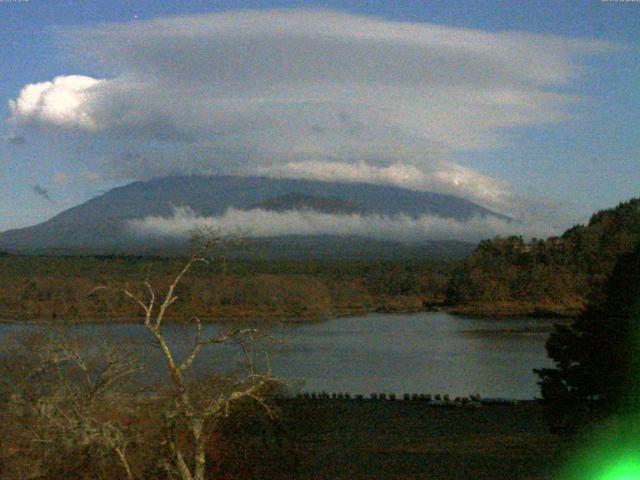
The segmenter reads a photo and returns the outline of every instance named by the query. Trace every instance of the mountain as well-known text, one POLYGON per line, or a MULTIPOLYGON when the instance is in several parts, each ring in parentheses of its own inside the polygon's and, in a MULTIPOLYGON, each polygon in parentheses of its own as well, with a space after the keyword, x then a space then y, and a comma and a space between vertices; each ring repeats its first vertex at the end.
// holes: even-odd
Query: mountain
POLYGON ((252 205, 249 209, 261 209, 269 211, 283 212, 293 210, 309 210, 323 213, 334 214, 364 214, 368 213, 366 207, 359 207, 347 201, 337 198, 320 197, 294 192, 269 199, 252 205))
MULTIPOLYGON (((0 233, 0 249, 22 253, 136 253, 162 250, 163 245, 131 238, 126 228, 129 221, 150 216, 171 216, 176 206, 188 206, 199 215, 208 216, 221 215, 231 207, 244 210, 259 208, 273 211, 300 210, 314 210, 325 213, 351 213, 391 215, 401 214, 415 218, 425 214, 456 220, 465 220, 475 216, 509 219, 464 199, 449 195, 429 192, 419 192, 392 186, 259 177, 217 176, 175 176, 135 182, 109 191, 80 205, 69 209, 38 225, 0 233)), ((175 249, 179 245, 167 245, 175 249)))

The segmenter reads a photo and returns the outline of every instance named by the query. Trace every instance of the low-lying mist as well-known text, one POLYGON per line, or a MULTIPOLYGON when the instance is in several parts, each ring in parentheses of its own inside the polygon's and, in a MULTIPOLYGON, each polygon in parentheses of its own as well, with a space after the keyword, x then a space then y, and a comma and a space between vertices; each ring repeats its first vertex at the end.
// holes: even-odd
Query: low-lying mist
POLYGON ((337 214, 325 213, 309 210, 295 210, 279 212, 260 209, 242 210, 231 207, 221 216, 201 216, 188 207, 175 207, 172 216, 152 216, 129 221, 129 229, 132 234, 144 237, 161 237, 186 238, 194 231, 200 229, 211 229, 221 235, 239 235, 252 238, 294 235, 329 235, 358 236, 397 241, 448 240, 477 241, 497 236, 516 235, 544 237, 552 233, 539 226, 535 227, 507 221, 495 217, 479 216, 463 221, 429 215, 425 215, 415 218, 405 215, 388 216, 377 214, 337 214))

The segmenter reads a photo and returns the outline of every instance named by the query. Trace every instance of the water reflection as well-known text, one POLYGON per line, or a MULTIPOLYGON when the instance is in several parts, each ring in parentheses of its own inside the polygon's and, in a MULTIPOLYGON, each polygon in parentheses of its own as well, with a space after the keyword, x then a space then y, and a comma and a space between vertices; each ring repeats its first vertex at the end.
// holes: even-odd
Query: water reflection
MULTIPOLYGON (((346 392, 368 394, 372 392, 445 393, 455 396, 478 392, 483 395, 525 399, 538 396, 538 389, 532 369, 552 365, 545 355, 544 344, 547 334, 540 330, 541 319, 480 320, 451 316, 437 311, 413 314, 374 314, 315 323, 270 327, 274 340, 285 340, 285 344, 270 345, 270 359, 274 373, 293 383, 304 383, 304 389, 310 391, 346 392)), ((148 343, 150 338, 142 326, 133 324, 95 325, 85 324, 71 327, 73 333, 85 337, 90 344, 109 338, 142 354, 149 372, 148 379, 158 379, 163 374, 161 354, 148 343)), ((194 366, 197 375, 213 370, 226 372, 242 358, 232 344, 205 349, 194 366)), ((179 357, 186 355, 194 339, 194 329, 186 325, 165 325, 166 336, 179 357)), ((30 324, 2 324, 0 328, 0 338, 10 343, 12 336, 27 332, 43 332, 43 327, 30 324)), ((205 325, 203 335, 216 335, 224 328, 217 325, 205 325)))

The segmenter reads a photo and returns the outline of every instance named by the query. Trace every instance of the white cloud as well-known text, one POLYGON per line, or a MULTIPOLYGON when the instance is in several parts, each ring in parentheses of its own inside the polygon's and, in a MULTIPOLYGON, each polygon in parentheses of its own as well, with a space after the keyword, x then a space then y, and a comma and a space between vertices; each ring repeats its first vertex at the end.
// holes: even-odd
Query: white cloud
POLYGON ((602 42, 514 32, 494 33, 417 23, 398 22, 331 11, 303 10, 262 10, 193 15, 92 27, 64 34, 70 53, 96 65, 110 76, 101 80, 79 75, 57 77, 53 81, 27 85, 10 105, 11 119, 16 125, 63 128, 79 134, 74 148, 85 147, 87 169, 122 178, 141 178, 174 173, 263 173, 321 178, 331 170, 344 177, 464 195, 488 206, 504 205, 509 193, 505 184, 446 160, 454 153, 495 148, 509 144, 506 132, 513 128, 570 120, 572 106, 581 99, 553 89, 569 85, 581 72, 581 55, 604 53, 610 46, 602 42))
POLYGON ((401 241, 440 240, 455 239, 459 240, 476 241, 500 235, 515 235, 546 236, 551 233, 545 228, 529 227, 504 221, 495 217, 475 217, 465 221, 460 221, 433 216, 423 216, 415 218, 404 215, 393 216, 350 214, 330 214, 311 211, 301 211, 295 210, 283 212, 268 211, 260 209, 245 210, 231 209, 227 210, 224 215, 206 217, 197 215, 188 207, 176 207, 171 217, 151 216, 129 222, 130 231, 137 236, 188 238, 195 229, 212 229, 222 235, 241 235, 249 238, 291 235, 352 235, 401 241))
POLYGON ((26 85, 21 91, 17 99, 9 101, 9 107, 13 121, 18 124, 24 124, 36 123, 45 125, 50 124, 62 127, 96 130, 98 126, 90 111, 92 93, 103 82, 86 76, 72 75, 70 76, 59 76, 50 81, 26 85))
POLYGON ((420 169, 413 165, 400 163, 396 163, 386 166, 371 165, 364 162, 350 163, 332 161, 303 161, 301 162, 290 162, 280 166, 259 168, 256 172, 264 175, 287 178, 299 178, 325 181, 356 182, 393 185, 420 191, 433 191, 461 195, 499 210, 508 209, 511 195, 504 183, 477 173, 472 170, 453 163, 435 162, 420 169))

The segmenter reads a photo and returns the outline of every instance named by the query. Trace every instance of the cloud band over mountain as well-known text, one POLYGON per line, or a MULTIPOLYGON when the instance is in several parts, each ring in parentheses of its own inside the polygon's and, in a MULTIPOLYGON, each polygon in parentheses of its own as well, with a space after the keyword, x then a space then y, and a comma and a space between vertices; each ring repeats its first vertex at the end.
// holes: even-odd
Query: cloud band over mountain
POLYGON ((501 235, 517 235, 542 236, 549 233, 541 229, 534 229, 493 217, 483 217, 477 216, 465 221, 425 215, 415 218, 405 215, 390 216, 375 214, 332 214, 306 210, 295 210, 280 212, 259 209, 243 210, 230 208, 221 216, 200 216, 188 207, 176 207, 172 216, 149 216, 145 218, 130 221, 128 225, 131 233, 141 237, 154 237, 187 238, 195 231, 204 229, 213 231, 221 235, 238 235, 251 238, 297 235, 310 236, 314 235, 357 236, 406 242, 430 240, 449 240, 453 239, 473 242, 501 235))
POLYGON ((113 178, 144 178, 173 174, 231 173, 320 178, 335 174, 366 181, 458 194, 506 212, 514 203, 506 183, 449 160, 452 154, 496 148, 509 144, 507 133, 511 128, 551 124, 572 118, 572 108, 582 100, 555 88, 570 85, 580 74, 582 56, 606 52, 611 46, 603 42, 513 32, 495 33, 316 10, 243 11, 162 18, 145 21, 97 26, 61 33, 60 43, 82 69, 105 72, 102 79, 86 75, 65 75, 25 86, 10 104, 10 121, 16 130, 53 136, 63 135, 68 148, 84 152, 83 160, 89 169, 113 178))

